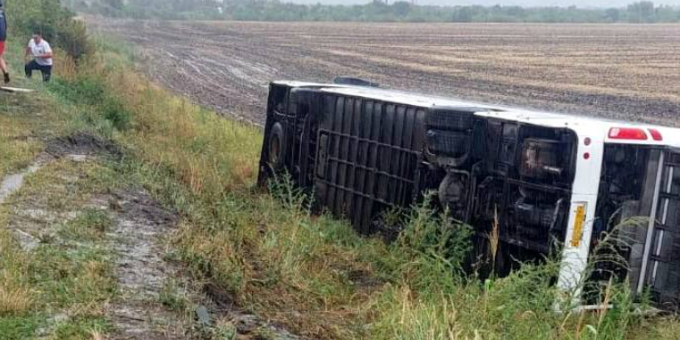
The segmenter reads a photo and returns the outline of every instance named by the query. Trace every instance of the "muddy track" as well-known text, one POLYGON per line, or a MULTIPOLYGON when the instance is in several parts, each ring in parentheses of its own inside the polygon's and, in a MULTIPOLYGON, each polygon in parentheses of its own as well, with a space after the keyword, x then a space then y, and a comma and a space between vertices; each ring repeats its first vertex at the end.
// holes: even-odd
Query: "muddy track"
MULTIPOLYGON (((145 190, 135 187, 125 187, 88 194, 85 202, 71 202, 62 210, 55 209, 42 195, 33 193, 11 203, 8 226, 25 251, 37 251, 44 242, 65 243, 58 231, 62 226, 75 219, 86 210, 100 211, 111 217, 112 226, 100 244, 110 251, 117 282, 117 296, 102 309, 112 328, 105 338, 113 340, 219 339, 230 333, 233 339, 261 339, 261 334, 271 334, 275 339, 296 340, 300 338, 229 302, 230 298, 224 289, 196 281, 180 263, 166 258, 172 248, 169 239, 180 221, 178 214, 164 207, 145 190), (179 309, 168 304, 170 298, 185 304, 179 309)), ((115 144, 86 133, 77 133, 72 135, 45 140, 46 148, 27 169, 0 179, 0 205, 6 204, 8 199, 23 188, 25 177, 40 172, 60 161, 67 161, 76 167, 103 160, 119 161, 123 154, 115 144)), ((57 324, 74 317, 69 310, 58 310, 38 331, 37 337, 53 332, 57 324)), ((78 182, 84 179, 77 175, 62 175, 49 182, 50 188, 69 188, 76 191, 78 182)), ((94 246, 85 242, 75 242, 71 246, 77 248, 94 246)))
MULTIPOLYGON (((114 301, 105 310, 115 330, 107 339, 184 339, 188 327, 184 321, 160 303, 158 297, 164 282, 170 277, 181 277, 176 266, 162 260, 164 252, 160 240, 177 221, 175 215, 165 210, 143 190, 120 190, 111 194, 96 194, 84 204, 71 202, 65 212, 52 209, 47 201, 37 196, 28 196, 13 205, 9 226, 26 251, 36 250, 45 239, 64 243, 57 229, 74 219, 86 209, 94 209, 112 214, 114 227, 109 233, 107 248, 111 250, 115 259, 115 274, 119 282, 120 297, 114 301)), ((69 136, 61 137, 46 141, 45 151, 39 155, 33 164, 23 171, 6 177, 0 184, 0 204, 13 193, 21 189, 26 175, 35 173, 52 164, 61 160, 82 164, 102 156, 108 159, 118 159, 121 154, 119 149, 113 144, 88 134, 79 133, 69 136)), ((53 187, 69 187, 74 191, 81 178, 77 176, 64 176, 49 184, 53 187)), ((52 319, 56 319, 38 332, 47 334, 57 321, 72 318, 69 311, 60 311, 52 319)), ((93 246, 82 242, 72 246, 79 247, 93 246)))
POLYGON ((109 313, 116 329, 111 339, 184 339, 189 326, 173 312, 169 311, 158 300, 164 285, 170 278, 185 281, 179 273, 178 267, 163 260, 164 250, 162 240, 176 224, 177 219, 175 215, 164 209, 143 190, 127 190, 113 193, 107 197, 102 197, 100 201, 108 203, 101 208, 115 210, 115 226, 112 232, 112 248, 117 255, 116 260, 118 278, 121 297, 110 306, 109 313))
POLYGON ((327 81, 338 75, 353 75, 373 80, 387 87, 507 105, 666 124, 680 126, 677 117, 680 110, 680 25, 505 25, 313 23, 207 23, 119 21, 90 19, 92 30, 116 35, 141 47, 139 64, 149 76, 169 88, 223 114, 230 115, 259 124, 263 123, 268 81, 279 79, 327 81))

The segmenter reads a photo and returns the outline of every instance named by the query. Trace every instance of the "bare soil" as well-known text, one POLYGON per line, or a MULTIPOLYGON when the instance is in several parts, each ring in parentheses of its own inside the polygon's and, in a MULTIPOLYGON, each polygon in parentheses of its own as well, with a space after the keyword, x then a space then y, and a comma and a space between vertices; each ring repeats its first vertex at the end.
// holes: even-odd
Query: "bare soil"
POLYGON ((499 104, 680 126, 677 116, 680 111, 680 25, 448 24, 334 23, 260 23, 238 22, 204 23, 89 19, 92 30, 115 35, 140 47, 139 64, 150 77, 170 89, 216 111, 258 124, 263 124, 268 81, 284 79, 328 82, 337 75, 352 75, 378 82, 386 87, 499 104))
POLYGON ((159 296, 167 280, 171 278, 181 281, 187 280, 179 274, 179 268, 163 259, 165 252, 161 240, 172 231, 177 219, 174 214, 164 209, 143 190, 117 191, 104 199, 108 201, 107 209, 115 211, 115 224, 112 234, 111 247, 115 251, 120 297, 108 309, 116 330, 110 339, 184 339, 189 326, 185 320, 166 308, 160 301, 159 296))
MULTIPOLYGON (((234 305, 225 291, 213 286, 202 287, 202 282, 194 282, 180 264, 167 258, 171 246, 168 241, 180 219, 179 215, 165 208, 145 190, 137 188, 114 189, 103 193, 90 193, 86 202, 63 202, 58 209, 42 192, 24 195, 18 200, 6 200, 13 194, 21 189, 26 176, 37 172, 61 159, 80 164, 101 158, 116 159, 123 154, 115 144, 84 132, 45 141, 47 146, 32 165, 20 172, 7 176, 0 181, 0 204, 12 204, 9 227, 26 251, 33 251, 44 242, 60 242, 59 227, 74 219, 85 209, 97 209, 111 216, 114 225, 106 232, 105 242, 112 255, 118 286, 118 297, 106 306, 105 315, 114 328, 105 338, 114 340, 151 339, 205 339, 220 338, 220 329, 229 324, 235 339, 260 339, 265 334, 273 339, 294 340, 298 337, 234 305), (172 294, 183 306, 168 306, 162 294, 172 294), (200 317, 199 309, 204 311, 200 317)), ((60 176, 53 182, 47 183, 45 190, 59 190, 73 192, 82 178, 78 176, 60 176)), ((49 327, 71 317, 65 310, 51 317, 49 327)), ((50 329, 42 328, 39 335, 46 334, 50 329)))
MULTIPOLYGON (((84 204, 77 202, 68 202, 65 209, 56 209, 51 202, 41 195, 29 195, 14 203, 9 225, 25 249, 31 251, 47 240, 59 240, 58 228, 78 216, 83 208, 96 209, 109 212, 113 218, 113 229, 108 232, 107 239, 115 261, 115 274, 118 279, 120 296, 108 306, 107 313, 115 330, 108 338, 115 339, 185 339, 189 327, 182 317, 164 307, 158 297, 165 281, 169 278, 181 277, 177 267, 163 260, 162 235, 167 235, 176 223, 177 217, 164 209, 143 190, 121 190, 113 193, 94 195, 84 204)), ((60 137, 47 141, 45 150, 27 170, 6 177, 2 182, 0 193, 0 203, 11 194, 21 189, 25 176, 39 171, 53 162, 62 159, 77 163, 94 160, 96 156, 119 156, 120 152, 114 144, 88 134, 78 133, 70 136, 60 137)), ((72 191, 81 179, 77 176, 66 176, 48 184, 45 190, 61 190, 72 191)), ((55 316, 55 320, 71 317, 66 313, 55 316)))
MULTIPOLYGON (((96 155, 119 155, 118 149, 112 144, 88 134, 79 133, 70 136, 60 137, 46 141, 46 147, 44 152, 40 153, 33 163, 27 168, 17 173, 6 176, 0 183, 0 204, 4 203, 7 198, 22 187, 25 177, 38 171, 46 165, 59 159, 63 158, 78 162, 85 160, 96 155)), ((14 208, 15 218, 10 221, 13 230, 21 242, 23 247, 30 250, 37 247, 41 238, 54 236, 57 221, 63 223, 75 217, 76 211, 55 211, 49 208, 47 202, 39 197, 27 197, 14 208)), ((71 185, 79 178, 64 178, 60 185, 71 185)))
POLYGON ((47 142, 45 153, 54 158, 58 158, 66 156, 89 156, 102 155, 118 157, 121 156, 121 152, 116 145, 108 141, 102 140, 101 138, 85 133, 76 133, 71 135, 55 138, 47 142))

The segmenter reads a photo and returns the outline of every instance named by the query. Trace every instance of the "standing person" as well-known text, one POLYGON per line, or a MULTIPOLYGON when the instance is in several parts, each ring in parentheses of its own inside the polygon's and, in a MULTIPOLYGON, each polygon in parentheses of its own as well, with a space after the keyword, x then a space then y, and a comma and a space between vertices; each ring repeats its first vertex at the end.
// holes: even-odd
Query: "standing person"
POLYGON ((48 42, 42 38, 42 33, 39 31, 35 31, 32 38, 27 45, 25 56, 31 56, 33 59, 25 65, 25 71, 27 78, 31 78, 33 71, 37 70, 41 71, 42 77, 44 82, 49 82, 53 65, 53 61, 52 59, 53 55, 52 50, 48 42))
POLYGON ((4 78, 4 83, 9 83, 10 81, 9 71, 6 62, 4 58, 5 44, 6 39, 7 35, 7 26, 5 13, 2 7, 2 2, 0 2, 0 70, 2 70, 4 78))

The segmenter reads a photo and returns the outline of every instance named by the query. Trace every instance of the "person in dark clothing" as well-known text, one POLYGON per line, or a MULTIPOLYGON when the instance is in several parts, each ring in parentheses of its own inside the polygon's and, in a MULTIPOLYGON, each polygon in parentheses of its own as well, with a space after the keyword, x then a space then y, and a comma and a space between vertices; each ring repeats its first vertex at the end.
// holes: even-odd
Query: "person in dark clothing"
POLYGON ((2 8, 3 6, 1 1, 0 3, 0 69, 3 73, 5 83, 9 83, 10 81, 9 71, 4 57, 5 46, 5 42, 7 37, 7 25, 5 12, 2 8))
POLYGON ((52 60, 53 54, 52 50, 48 42, 42 38, 42 33, 36 30, 26 49, 26 56, 31 56, 33 59, 25 65, 25 73, 27 78, 31 78, 33 71, 37 70, 41 71, 43 80, 45 83, 50 81, 53 62, 52 60))

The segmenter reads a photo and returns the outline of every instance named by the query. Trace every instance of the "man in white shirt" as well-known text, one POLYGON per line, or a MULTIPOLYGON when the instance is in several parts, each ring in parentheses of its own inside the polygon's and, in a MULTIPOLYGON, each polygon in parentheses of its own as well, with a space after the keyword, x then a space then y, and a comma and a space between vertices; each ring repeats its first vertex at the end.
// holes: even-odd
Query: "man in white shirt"
POLYGON ((50 81, 53 64, 52 56, 53 57, 52 50, 48 42, 42 38, 42 34, 39 32, 34 32, 32 39, 30 40, 26 49, 26 56, 32 57, 32 60, 25 65, 25 72, 27 77, 31 78, 33 71, 37 70, 41 71, 44 83, 50 81))

